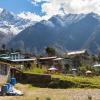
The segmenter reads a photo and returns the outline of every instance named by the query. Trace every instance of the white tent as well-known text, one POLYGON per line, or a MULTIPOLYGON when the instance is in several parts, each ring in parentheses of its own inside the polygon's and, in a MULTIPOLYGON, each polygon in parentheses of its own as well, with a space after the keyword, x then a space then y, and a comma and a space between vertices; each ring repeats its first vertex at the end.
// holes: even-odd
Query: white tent
POLYGON ((87 73, 85 74, 91 74, 93 72, 89 70, 85 72, 87 73))
POLYGON ((54 67, 52 67, 47 70, 51 71, 57 71, 58 69, 54 67))

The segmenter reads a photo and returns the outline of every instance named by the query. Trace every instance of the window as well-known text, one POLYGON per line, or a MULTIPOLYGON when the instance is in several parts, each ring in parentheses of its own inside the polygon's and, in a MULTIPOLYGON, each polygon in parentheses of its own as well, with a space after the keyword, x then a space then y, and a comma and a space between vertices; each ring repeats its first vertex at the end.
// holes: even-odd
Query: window
POLYGON ((8 68, 6 64, 1 64, 0 67, 0 75, 7 75, 8 71, 8 68))

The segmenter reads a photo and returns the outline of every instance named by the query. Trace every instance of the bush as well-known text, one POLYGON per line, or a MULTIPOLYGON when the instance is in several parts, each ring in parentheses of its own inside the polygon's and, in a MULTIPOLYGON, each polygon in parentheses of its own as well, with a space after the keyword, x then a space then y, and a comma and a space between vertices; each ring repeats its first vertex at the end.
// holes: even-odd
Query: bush
POLYGON ((70 88, 75 87, 76 84, 75 83, 70 81, 66 81, 60 80, 59 83, 59 87, 62 88, 70 88))
POLYGON ((39 97, 36 97, 36 100, 39 100, 39 97))
POLYGON ((55 82, 53 81, 49 83, 48 87, 51 88, 70 88, 75 87, 76 84, 70 81, 66 81, 60 80, 59 82, 55 82))
POLYGON ((51 100, 51 98, 50 97, 46 97, 46 100, 51 100))
POLYGON ((59 82, 53 82, 53 81, 49 83, 48 86, 50 88, 59 88, 59 82))

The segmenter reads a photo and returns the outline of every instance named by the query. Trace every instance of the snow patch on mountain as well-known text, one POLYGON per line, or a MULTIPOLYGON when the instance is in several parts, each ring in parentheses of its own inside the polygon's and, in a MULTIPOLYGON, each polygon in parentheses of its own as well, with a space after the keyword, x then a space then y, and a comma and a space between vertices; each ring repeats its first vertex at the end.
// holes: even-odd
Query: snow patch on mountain
POLYGON ((0 14, 3 10, 2 7, 1 9, 0 7, 0 14))
POLYGON ((7 42, 8 42, 16 35, 23 30, 29 26, 33 25, 38 22, 35 21, 32 21, 28 19, 21 18, 17 15, 13 14, 15 13, 10 12, 5 9, 0 8, 0 45, 3 44, 7 44, 7 42))
POLYGON ((16 35, 17 34, 21 31, 23 30, 27 27, 36 23, 36 22, 29 20, 21 18, 13 13, 6 10, 7 9, 1 9, 0 7, 0 31, 5 32, 3 33, 8 34, 12 33, 16 35))

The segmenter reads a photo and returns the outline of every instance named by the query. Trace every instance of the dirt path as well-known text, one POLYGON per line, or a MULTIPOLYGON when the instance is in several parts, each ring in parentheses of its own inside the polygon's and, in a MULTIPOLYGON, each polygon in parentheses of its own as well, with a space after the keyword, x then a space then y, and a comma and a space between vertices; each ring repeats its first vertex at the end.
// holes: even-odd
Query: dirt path
POLYGON ((4 96, 6 97, 0 97, 0 100, 48 100, 50 99, 45 99, 50 97, 51 98, 50 100, 89 100, 88 97, 89 96, 93 97, 92 98, 91 100, 100 100, 100 89, 54 89, 42 88, 38 88, 30 87, 27 85, 18 85, 18 88, 22 91, 24 92, 24 96, 18 97, 10 97, 4 96), (40 99, 35 99, 38 98, 40 99))

